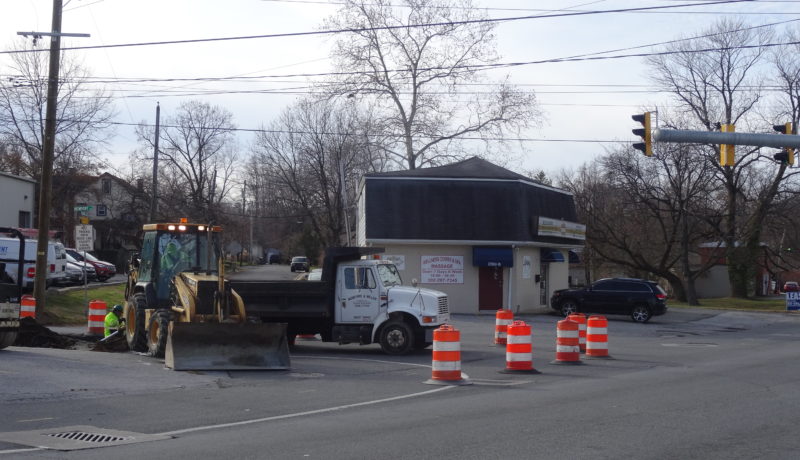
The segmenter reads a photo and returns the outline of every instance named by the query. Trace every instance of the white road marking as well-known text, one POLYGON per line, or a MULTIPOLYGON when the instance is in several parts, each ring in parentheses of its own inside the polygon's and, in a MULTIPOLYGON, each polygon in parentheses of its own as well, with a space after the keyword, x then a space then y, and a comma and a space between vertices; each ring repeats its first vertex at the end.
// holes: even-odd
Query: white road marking
POLYGON ((253 424, 320 414, 358 407, 373 405, 378 404, 427 395, 453 388, 453 386, 444 386, 431 390, 387 398, 326 408, 314 410, 274 416, 228 423, 196 427, 159 433, 157 435, 168 436, 172 436, 201 431, 233 427, 253 424))
POLYGON ((17 423, 33 422, 38 421, 53 420, 56 418, 52 417, 45 417, 43 418, 33 419, 17 420, 17 423))
POLYGON ((398 364, 408 366, 416 367, 431 368, 431 365, 413 363, 392 361, 373 359, 356 358, 338 357, 307 355, 300 356, 296 355, 292 355, 292 359, 304 358, 315 359, 345 360, 356 361, 372 362, 388 364, 398 364))
POLYGON ((47 449, 41 448, 29 448, 25 449, 21 449, 7 450, 0 451, 0 455, 7 454, 11 454, 28 452, 32 452, 45 450, 47 449))

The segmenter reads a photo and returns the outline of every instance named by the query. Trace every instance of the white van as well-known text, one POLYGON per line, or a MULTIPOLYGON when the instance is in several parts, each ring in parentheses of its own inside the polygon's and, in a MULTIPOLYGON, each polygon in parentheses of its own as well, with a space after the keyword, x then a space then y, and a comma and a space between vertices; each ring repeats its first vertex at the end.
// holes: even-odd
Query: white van
MULTIPOLYGON (((66 276, 66 252, 62 243, 50 241, 48 245, 47 256, 48 267, 47 282, 48 286, 62 282, 66 276)), ((0 237, 0 262, 5 263, 5 270, 15 283, 17 282, 20 240, 16 238, 6 237, 0 237)), ((25 239, 25 244, 23 274, 23 287, 32 289, 35 279, 35 274, 37 243, 37 239, 25 239)))

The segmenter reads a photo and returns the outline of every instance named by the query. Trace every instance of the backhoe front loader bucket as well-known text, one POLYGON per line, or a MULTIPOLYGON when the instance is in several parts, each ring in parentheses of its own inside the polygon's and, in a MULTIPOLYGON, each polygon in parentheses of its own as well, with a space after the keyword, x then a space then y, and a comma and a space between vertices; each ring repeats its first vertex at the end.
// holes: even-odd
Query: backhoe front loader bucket
POLYGON ((165 365, 175 370, 285 370, 290 368, 290 361, 285 323, 195 323, 171 322, 165 352, 165 365))

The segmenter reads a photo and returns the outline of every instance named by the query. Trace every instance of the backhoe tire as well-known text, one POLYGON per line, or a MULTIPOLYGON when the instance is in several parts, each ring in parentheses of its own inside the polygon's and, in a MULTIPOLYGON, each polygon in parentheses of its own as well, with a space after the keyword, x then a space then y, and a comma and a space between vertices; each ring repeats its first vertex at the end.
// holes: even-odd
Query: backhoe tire
POLYGON ((414 349, 414 345, 415 339, 413 331, 409 325, 402 321, 398 320, 392 320, 383 327, 380 334, 380 342, 382 350, 386 353, 392 355, 402 355, 407 353, 414 349))
POLYGON ((147 355, 153 357, 160 358, 164 357, 169 330, 170 312, 166 310, 158 310, 151 315, 147 333, 147 355))
POLYGON ((9 346, 13 345, 17 337, 17 332, 5 331, 7 332, 0 332, 0 349, 3 349, 9 346))
POLYGON ((147 343, 145 319, 145 310, 147 307, 146 299, 143 294, 136 294, 128 300, 124 308, 124 317, 126 321, 124 325, 126 340, 130 349, 139 352, 143 352, 147 350, 147 343))

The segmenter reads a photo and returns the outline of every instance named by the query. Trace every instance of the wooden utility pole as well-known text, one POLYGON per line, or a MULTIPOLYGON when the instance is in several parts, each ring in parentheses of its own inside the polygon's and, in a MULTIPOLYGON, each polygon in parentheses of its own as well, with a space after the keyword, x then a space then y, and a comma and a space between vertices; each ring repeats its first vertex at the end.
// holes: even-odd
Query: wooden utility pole
POLYGON ((157 187, 158 189, 158 162, 159 148, 160 126, 160 106, 157 102, 155 131, 154 148, 153 173, 152 192, 152 198, 150 212, 150 223, 155 222, 158 209, 157 187))
POLYGON ((52 30, 50 49, 46 113, 42 159, 38 214, 38 239, 34 291, 34 296, 36 300, 36 316, 40 318, 45 306, 46 283, 48 271, 47 251, 48 247, 52 188, 52 173, 54 156, 59 72, 61 27, 62 17, 62 0, 53 0, 52 30))

